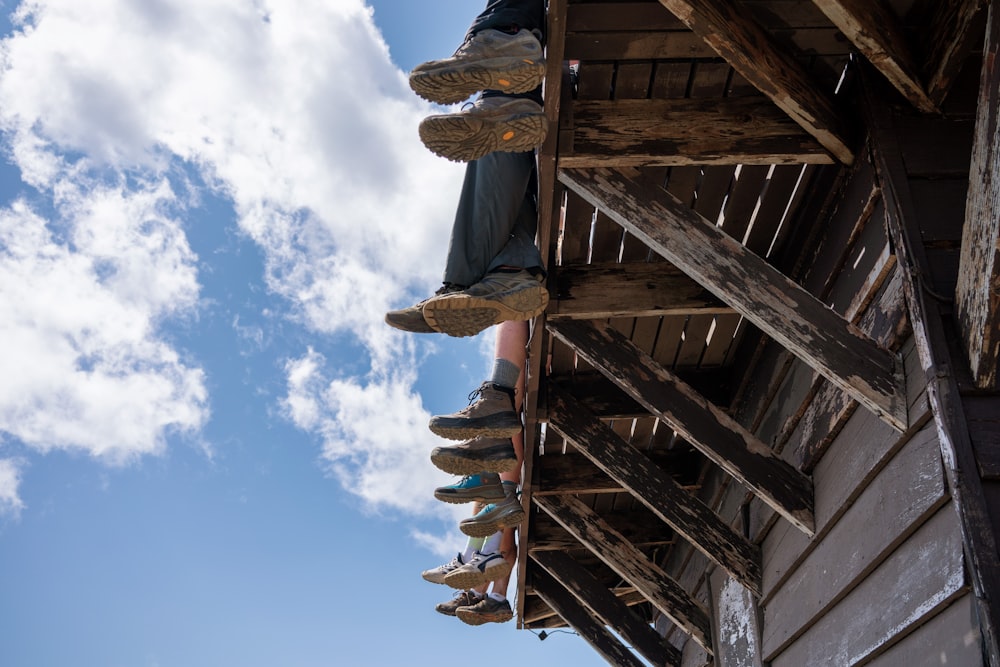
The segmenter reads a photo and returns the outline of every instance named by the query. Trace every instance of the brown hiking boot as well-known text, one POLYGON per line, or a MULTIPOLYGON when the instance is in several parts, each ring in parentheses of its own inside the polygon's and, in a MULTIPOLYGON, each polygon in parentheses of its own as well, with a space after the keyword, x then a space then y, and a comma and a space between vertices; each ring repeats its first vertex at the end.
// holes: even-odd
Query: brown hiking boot
POLYGON ((426 62, 415 67, 410 73, 409 80, 411 89, 424 99, 441 104, 452 104, 463 101, 478 91, 493 90, 514 94, 530 91, 541 85, 545 72, 545 63, 542 47, 535 34, 528 30, 520 30, 515 36, 489 28, 475 34, 459 47, 451 58, 426 62))
POLYGON ((501 439, 480 437, 454 446, 437 447, 432 450, 430 457, 433 464, 441 470, 450 474, 463 475, 472 475, 482 472, 501 473, 510 471, 517 467, 517 457, 510 439, 501 439))
POLYGON ((481 625, 485 623, 502 623, 510 620, 514 617, 508 600, 499 601, 487 596, 475 604, 468 606, 456 608, 456 616, 465 623, 471 625, 481 625))
POLYGON ((423 314, 426 322, 436 331, 459 337, 476 335, 487 327, 509 320, 520 321, 531 319, 544 311, 549 302, 549 294, 538 278, 524 269, 514 272, 498 271, 487 274, 481 281, 464 290, 433 297, 424 303, 423 314))
POLYGON ((541 106, 533 100, 500 96, 482 97, 456 113, 433 115, 426 118, 420 123, 418 130, 422 142, 432 152, 453 161, 466 162, 478 159, 494 151, 511 152, 526 152, 534 149, 544 141, 547 128, 547 121, 541 106))
MULTIPOLYGON (((433 333, 437 332, 425 321, 422 311, 427 301, 435 297, 430 297, 410 307, 387 312, 384 320, 388 325, 401 330, 413 333, 433 333)), ((435 296, 453 293, 461 291, 461 286, 444 285, 435 292, 435 296)))
POLYGON ((466 439, 476 437, 510 438, 521 431, 521 420, 519 414, 513 410, 513 390, 505 390, 498 385, 489 382, 485 382, 469 396, 470 405, 456 413, 432 417, 429 423, 430 430, 438 436, 454 440, 466 439))
POLYGON ((453 599, 446 602, 440 603, 435 606, 435 610, 443 614, 450 616, 456 616, 456 610, 461 607, 475 606, 482 598, 467 590, 458 592, 453 599))

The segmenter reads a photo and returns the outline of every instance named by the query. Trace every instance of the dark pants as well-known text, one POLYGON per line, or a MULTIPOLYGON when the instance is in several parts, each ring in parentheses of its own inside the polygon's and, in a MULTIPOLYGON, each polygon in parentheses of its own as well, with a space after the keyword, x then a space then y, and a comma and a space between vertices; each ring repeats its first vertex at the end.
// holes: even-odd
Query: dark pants
POLYGON ((541 270, 541 255, 534 242, 537 224, 535 161, 533 152, 517 153, 494 152, 468 164, 450 241, 443 282, 467 287, 479 281, 488 272, 502 266, 541 270))
POLYGON ((486 7, 482 13, 475 19, 470 27, 466 37, 485 29, 503 27, 514 25, 524 29, 545 31, 545 9, 543 0, 488 0, 486 7))

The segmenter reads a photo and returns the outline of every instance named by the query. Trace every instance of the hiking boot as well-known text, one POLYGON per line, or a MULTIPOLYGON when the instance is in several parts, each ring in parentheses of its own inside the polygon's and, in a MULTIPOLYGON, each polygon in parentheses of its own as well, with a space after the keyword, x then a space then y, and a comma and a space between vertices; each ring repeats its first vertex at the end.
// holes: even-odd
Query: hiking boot
MULTIPOLYGON (((423 307, 433 296, 407 308, 387 312, 384 318, 385 323, 397 329, 413 333, 435 333, 435 330, 428 325, 422 313, 423 307)), ((451 285, 444 285, 435 292, 434 297, 461 291, 462 287, 451 285)))
POLYGON ((428 426, 434 434, 449 439, 458 440, 480 436, 509 438, 521 431, 521 417, 514 409, 513 390, 485 381, 479 388, 469 395, 470 406, 452 414, 432 417, 428 426))
POLYGON ((456 113, 432 115, 421 121, 418 130, 421 141, 432 152, 453 161, 466 162, 478 159, 494 151, 509 152, 522 152, 531 151, 542 143, 546 135, 547 121, 541 106, 533 100, 500 96, 482 97, 456 113))
MULTIPOLYGON (((462 533, 472 537, 487 537, 502 529, 516 526, 520 524, 525 515, 524 511, 515 491, 508 492, 507 498, 499 503, 488 505, 474 516, 461 521, 459 527, 462 533)), ((514 483, 505 483, 505 490, 514 483)))
POLYGON ((470 591, 466 590, 457 593, 454 598, 446 602, 440 603, 435 606, 435 610, 443 614, 450 616, 456 616, 456 611, 459 607, 468 606, 473 606, 479 602, 482 598, 470 591))
POLYGON ((516 468, 518 463, 517 456, 510 439, 500 439, 480 437, 457 445, 438 447, 432 450, 430 457, 433 464, 441 470, 450 474, 463 475, 473 474, 477 472, 488 472, 499 473, 508 472, 516 468))
POLYGON ((469 606, 459 607, 456 611, 456 616, 465 623, 471 625, 480 625, 486 623, 502 623, 508 621, 514 616, 508 600, 498 601, 487 595, 481 601, 469 606))
POLYGON ((531 319, 543 312, 548 304, 549 294, 538 278, 525 269, 514 271, 497 271, 489 273, 477 283, 466 289, 433 297, 424 302, 423 315, 427 323, 436 331, 460 337, 476 335, 486 328, 504 321, 521 321, 531 319))
POLYGON ((458 553, 456 557, 452 559, 449 563, 441 565, 435 568, 423 571, 421 575, 423 579, 429 582, 437 584, 445 584, 444 577, 464 564, 461 553, 458 553))
POLYGON ((475 588, 501 578, 509 574, 512 569, 512 564, 504 559, 499 553, 485 554, 476 551, 469 562, 449 573, 444 579, 445 584, 454 588, 465 589, 475 588))
POLYGON ((444 502, 455 504, 473 502, 490 503, 505 499, 505 492, 499 477, 496 473, 484 472, 463 477, 460 481, 454 484, 437 488, 434 492, 435 498, 444 502))
POLYGON ((475 34, 459 47, 451 58, 426 62, 415 67, 409 75, 410 88, 420 97, 441 104, 453 104, 465 100, 477 91, 495 90, 513 94, 531 91, 541 84, 545 73, 545 62, 541 45, 534 32, 524 29, 513 35, 493 29, 485 29, 475 34))

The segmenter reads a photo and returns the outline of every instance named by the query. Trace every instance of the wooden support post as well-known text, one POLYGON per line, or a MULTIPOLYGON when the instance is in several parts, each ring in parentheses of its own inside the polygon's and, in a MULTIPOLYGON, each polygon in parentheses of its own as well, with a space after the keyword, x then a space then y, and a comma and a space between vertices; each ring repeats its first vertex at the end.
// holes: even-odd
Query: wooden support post
MULTIPOLYGON (((535 592, 610 664, 626 667, 645 667, 644 663, 598 622, 585 607, 575 600, 571 594, 552 577, 543 571, 535 571, 535 592)), ((678 666, 680 661, 669 664, 678 666)))
MULTIPOLYGON (((681 653, 661 638, 648 624, 643 622, 616 596, 585 568, 565 552, 546 552, 532 553, 531 557, 556 580, 560 583, 581 603, 592 610, 596 616, 630 644, 653 665, 680 665, 681 653)), ((536 575, 536 588, 538 580, 536 575)))
POLYGON ((560 170, 560 180, 736 310, 814 369, 898 430, 905 430, 907 422, 901 363, 857 328, 781 273, 661 188, 644 180, 634 169, 598 169, 560 170))
POLYGON ((805 533, 811 535, 814 529, 812 484, 808 478, 774 455, 771 449, 720 409, 709 403, 618 332, 605 324, 568 321, 548 324, 551 332, 558 337, 656 416, 662 419, 700 451, 754 492, 766 503, 805 533))
POLYGON ((761 573, 759 549, 732 529, 701 501, 686 491, 648 459, 645 455, 621 439, 614 431, 566 394, 556 392, 549 397, 550 426, 566 438, 583 454, 675 530, 681 536, 755 594, 761 594, 761 573))
POLYGON ((798 124, 821 143, 832 155, 845 164, 852 163, 854 155, 842 121, 830 98, 818 90, 798 61, 794 60, 749 14, 741 4, 727 0, 660 0, 661 3, 697 34, 741 75, 782 109, 798 124))
POLYGON ((534 503, 553 518, 599 558, 639 591, 674 623, 711 654, 712 648, 710 619, 706 610, 675 581, 619 533, 612 528, 596 513, 574 497, 566 496, 533 497, 534 503))
POLYGON ((974 27, 976 17, 989 0, 935 0, 926 4, 932 8, 927 16, 917 23, 930 25, 925 33, 919 36, 922 44, 926 45, 925 61, 923 65, 924 79, 929 96, 938 106, 944 101, 949 91, 973 45, 973 38, 977 33, 974 27))
POLYGON ((995 1, 990 4, 978 103, 975 135, 972 156, 956 298, 956 314, 974 380, 979 389, 1000 390, 1000 374, 997 369, 1000 358, 1000 61, 1000 3, 995 1))

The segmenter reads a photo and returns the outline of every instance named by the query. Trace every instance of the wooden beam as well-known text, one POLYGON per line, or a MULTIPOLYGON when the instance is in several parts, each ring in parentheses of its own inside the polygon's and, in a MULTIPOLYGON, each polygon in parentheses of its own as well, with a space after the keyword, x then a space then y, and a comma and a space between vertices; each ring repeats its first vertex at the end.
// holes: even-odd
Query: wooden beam
POLYGON ((715 294, 810 366, 900 431, 906 428, 906 406, 901 365, 893 354, 881 348, 869 337, 795 283, 660 187, 641 178, 635 170, 576 169, 559 171, 562 181, 657 252, 715 294))
MULTIPOLYGON (((571 374, 554 374, 546 378, 546 384, 554 384, 575 397, 601 418, 634 418, 650 416, 648 411, 600 373, 593 371, 571 374)), ((731 374, 729 369, 724 367, 695 369, 683 368, 674 369, 675 374, 714 404, 721 406, 728 406, 731 399, 731 374)), ((547 420, 547 416, 539 415, 541 419, 547 420)))
MULTIPOLYGON (((603 514, 605 521, 616 531, 636 546, 647 547, 668 545, 675 543, 675 536, 668 526, 643 508, 642 511, 619 511, 603 514)), ((557 523, 542 512, 534 517, 530 524, 530 533, 521 540, 526 543, 527 552, 547 550, 570 550, 585 547, 557 523)))
POLYGON ((929 96, 938 106, 944 101, 971 50, 979 33, 976 27, 977 16, 989 0, 929 0, 925 5, 929 7, 919 24, 928 26, 920 37, 921 44, 926 45, 923 69, 923 76, 929 96))
POLYGON ((899 21, 883 0, 814 0, 815 4, 910 103, 925 113, 934 113, 938 111, 937 106, 927 94, 919 78, 910 48, 907 44, 899 21))
POLYGON ((706 610, 675 581, 620 534, 612 528, 595 512, 574 497, 567 496, 533 497, 535 504, 562 525, 598 557, 639 591, 684 632, 688 634, 708 652, 712 651, 710 619, 706 610))
POLYGON ((750 83, 769 98, 807 132, 818 140, 832 155, 845 164, 852 163, 854 156, 844 123, 829 97, 818 91, 801 64, 793 58, 755 21, 741 4, 724 0, 660 0, 661 3, 696 33, 750 83))
POLYGON ((972 156, 956 298, 957 319, 974 381, 980 389, 1000 390, 1000 375, 997 370, 1000 353, 1000 61, 1000 4, 991 2, 980 84, 975 135, 972 156))
POLYGON ((537 594, 610 664, 626 667, 645 667, 644 663, 609 632, 564 588, 553 578, 543 571, 535 573, 535 589, 537 594))
POLYGON ((671 166, 700 165, 833 163, 832 158, 823 146, 765 97, 736 97, 723 99, 669 99, 576 100, 573 104, 572 144, 560 152, 559 167, 622 166, 671 166))
MULTIPOLYGON (((551 332, 576 350, 580 355, 653 413, 664 420, 695 447, 747 487, 799 529, 811 535, 814 529, 812 483, 807 477, 773 454, 770 448, 721 410, 707 401, 617 331, 603 323, 567 322, 548 324, 551 332)), ((550 416, 557 409, 550 405, 550 416)))
MULTIPOLYGON (((540 495, 594 493, 619 493, 625 490, 623 486, 590 461, 586 456, 569 455, 539 456, 536 465, 537 488, 533 489, 533 494, 540 495)), ((682 471, 686 473, 692 467, 697 467, 696 460, 701 458, 699 453, 689 450, 681 451, 658 449, 642 452, 651 462, 666 474, 671 476, 688 491, 697 487, 684 485, 679 478, 682 471)))
MULTIPOLYGON (((524 605, 525 612, 522 620, 527 625, 533 625, 545 619, 556 616, 556 612, 550 608, 547 604, 535 595, 533 589, 529 586, 524 586, 524 592, 529 596, 524 605)), ((646 598, 630 587, 609 589, 625 606, 630 607, 648 602, 646 598)))
POLYGON ((547 318, 604 319, 616 317, 632 317, 703 314, 732 314, 733 310, 674 266, 665 262, 605 262, 590 264, 571 264, 552 268, 550 284, 555 286, 546 314, 547 318))
POLYGON ((648 624, 644 623, 633 614, 626 605, 579 563, 566 553, 558 552, 532 553, 533 559, 580 602, 591 610, 604 624, 613 628, 617 634, 630 644, 653 665, 679 665, 681 656, 678 650, 663 640, 648 624))
POLYGON ((682 537, 755 594, 761 595, 761 570, 759 549, 737 533, 702 502, 684 489, 639 451, 624 441, 609 427, 600 421, 584 407, 564 394, 556 393, 550 400, 550 426, 569 440, 577 450, 619 483, 682 537))

